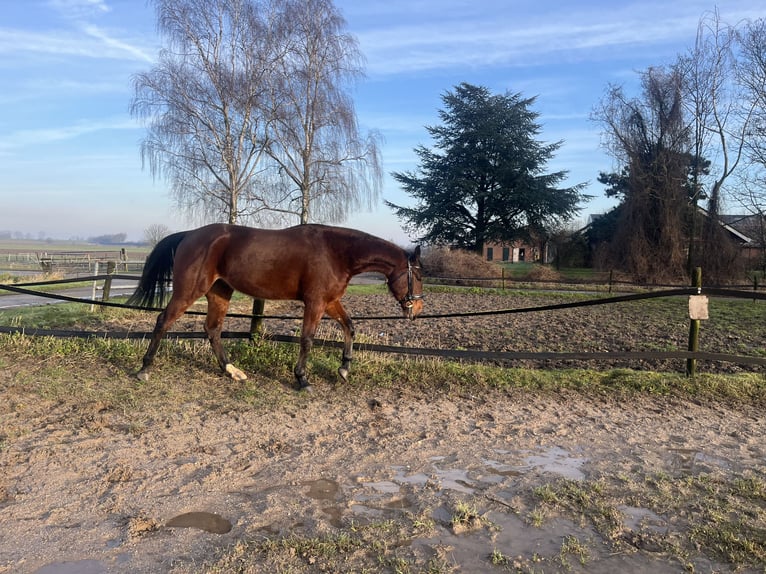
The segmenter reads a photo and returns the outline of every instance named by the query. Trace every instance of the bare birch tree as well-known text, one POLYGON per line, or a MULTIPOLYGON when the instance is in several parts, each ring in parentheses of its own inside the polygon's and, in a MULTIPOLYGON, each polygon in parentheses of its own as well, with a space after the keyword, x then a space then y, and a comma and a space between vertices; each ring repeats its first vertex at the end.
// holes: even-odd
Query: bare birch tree
POLYGON ((275 182, 284 188, 290 196, 290 211, 298 216, 300 223, 307 223, 311 220, 335 222, 344 220, 350 212, 372 203, 378 198, 382 179, 378 143, 375 133, 361 136, 349 87, 363 76, 362 57, 355 39, 344 31, 345 22, 331 0, 275 0, 282 14, 284 24, 283 49, 272 84, 273 109, 276 113, 268 128, 269 152, 277 166, 275 182))
POLYGON ((203 220, 274 222, 289 219, 336 222, 378 198, 382 178, 376 135, 361 136, 349 87, 362 76, 361 55, 355 38, 344 32, 345 22, 331 0, 153 0, 157 12, 158 28, 166 44, 154 69, 135 75, 131 113, 146 121, 148 130, 140 150, 153 175, 167 180, 178 206, 203 220))
POLYGON ((268 40, 268 26, 251 0, 155 0, 159 30, 166 44, 154 68, 134 77, 135 94, 131 108, 132 113, 147 122, 147 134, 141 146, 142 158, 148 163, 153 175, 167 180, 177 204, 202 220, 223 220, 230 223, 257 216, 268 204, 258 191, 257 180, 267 142, 265 136, 268 118, 262 113, 267 75, 272 71, 276 57, 268 40))

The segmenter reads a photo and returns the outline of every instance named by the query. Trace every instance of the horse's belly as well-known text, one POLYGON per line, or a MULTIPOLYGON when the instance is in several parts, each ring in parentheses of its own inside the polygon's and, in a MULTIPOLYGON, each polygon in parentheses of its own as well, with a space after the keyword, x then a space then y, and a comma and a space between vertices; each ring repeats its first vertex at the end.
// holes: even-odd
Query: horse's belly
POLYGON ((297 300, 301 299, 301 294, 299 290, 297 282, 284 280, 282 282, 271 280, 267 281, 227 281, 235 290, 255 298, 270 300, 297 300))

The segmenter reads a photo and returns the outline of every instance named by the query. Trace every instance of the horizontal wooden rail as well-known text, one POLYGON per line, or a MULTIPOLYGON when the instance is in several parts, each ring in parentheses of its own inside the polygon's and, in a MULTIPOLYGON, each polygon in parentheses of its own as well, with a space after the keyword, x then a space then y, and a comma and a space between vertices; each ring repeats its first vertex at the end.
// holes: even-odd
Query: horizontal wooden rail
MULTIPOLYGON (((435 356, 460 360, 479 361, 571 361, 658 360, 687 359, 727 362, 746 365, 766 366, 766 357, 734 355, 693 351, 605 352, 526 352, 466 350, 406 347, 365 343, 355 343, 356 349, 387 353, 394 353, 418 356, 435 356)), ((721 297, 766 300, 766 293, 732 289, 704 287, 700 288, 687 287, 650 292, 598 298, 575 302, 531 307, 426 315, 422 315, 422 319, 432 319, 510 314, 557 310, 659 298, 702 294, 721 297)), ((0 286, 2 290, 85 304, 137 309, 155 312, 161 308, 143 308, 112 302, 78 298, 30 290, 25 287, 87 281, 108 280, 116 278, 136 280, 137 276, 109 274, 71 280, 60 280, 0 286)), ((51 329, 28 329, 21 327, 0 327, 0 333, 36 336, 129 339, 143 339, 151 337, 150 332, 99 332, 51 329)), ((184 339, 207 338, 204 333, 184 333, 168 333, 168 338, 184 339)), ((252 336, 250 332, 229 332, 222 333, 222 338, 237 339, 247 339, 252 336)), ((298 343, 300 338, 275 334, 268 339, 278 342, 298 343)), ((392 316, 353 317, 355 321, 400 319, 400 315, 392 316)), ((315 340, 317 346, 342 347, 341 341, 315 340)), ((262 319, 298 319, 301 317, 280 315, 276 316, 263 315, 262 319)), ((253 319, 251 314, 231 313, 228 317, 253 319)), ((187 311, 192 315, 206 315, 205 311, 187 311)))
MULTIPOLYGON (((766 357, 743 356, 720 353, 682 351, 580 352, 528 352, 465 350, 411 347, 355 342, 354 346, 356 350, 417 356, 432 356, 476 362, 533 360, 538 361, 563 361, 582 360, 609 361, 626 359, 631 360, 653 360, 692 359, 735 363, 759 366, 766 366, 766 357)), ((96 332, 54 329, 27 329, 20 327, 0 327, 0 333, 33 336, 41 336, 65 338, 92 338, 126 340, 142 340, 151 338, 152 332, 96 332)), ((170 339, 207 339, 207 334, 200 332, 171 332, 165 336, 170 339)), ((263 339, 269 341, 300 344, 300 337, 281 335, 271 335, 263 339)), ((221 337, 225 339, 250 339, 252 335, 248 332, 232 331, 223 331, 221 337)), ((334 348, 343 348, 343 342, 316 338, 313 345, 334 348)))

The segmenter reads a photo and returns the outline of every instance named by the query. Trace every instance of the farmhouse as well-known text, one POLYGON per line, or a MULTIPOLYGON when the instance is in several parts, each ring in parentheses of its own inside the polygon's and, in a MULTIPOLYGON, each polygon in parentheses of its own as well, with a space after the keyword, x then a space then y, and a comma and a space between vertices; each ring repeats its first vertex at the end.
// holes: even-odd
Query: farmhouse
POLYGON ((483 247, 483 258, 488 261, 517 263, 520 262, 547 262, 541 255, 543 252, 540 248, 522 240, 518 240, 511 242, 489 243, 485 243, 483 247))

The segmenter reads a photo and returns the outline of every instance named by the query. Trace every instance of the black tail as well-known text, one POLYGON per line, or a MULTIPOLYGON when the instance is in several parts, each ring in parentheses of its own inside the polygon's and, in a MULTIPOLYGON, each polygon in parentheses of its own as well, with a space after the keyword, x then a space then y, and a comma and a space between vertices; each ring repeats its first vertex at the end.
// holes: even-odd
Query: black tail
POLYGON ((166 294, 171 280, 173 265, 176 249, 188 232, 184 231, 169 235, 161 240, 150 253, 146 260, 141 278, 136 290, 128 300, 128 304, 144 307, 155 307, 155 301, 159 307, 164 304, 166 294))

